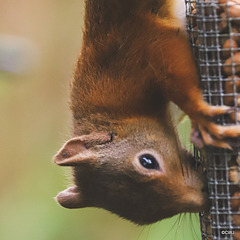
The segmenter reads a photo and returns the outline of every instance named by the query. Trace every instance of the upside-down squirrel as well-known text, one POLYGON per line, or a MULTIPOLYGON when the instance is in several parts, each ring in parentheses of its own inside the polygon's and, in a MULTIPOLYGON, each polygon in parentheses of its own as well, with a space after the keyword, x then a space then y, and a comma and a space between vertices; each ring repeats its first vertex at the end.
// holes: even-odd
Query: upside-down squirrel
POLYGON ((55 162, 62 166, 72 166, 75 185, 58 194, 57 201, 63 206, 67 208, 98 207, 106 209, 138 224, 149 224, 182 212, 197 212, 205 209, 207 205, 207 193, 203 178, 193 167, 191 154, 183 148, 178 139, 169 111, 169 101, 175 102, 190 118, 192 122, 192 140, 197 146, 210 145, 226 148, 230 148, 229 144, 225 141, 225 137, 236 137, 240 135, 240 126, 222 126, 215 124, 212 120, 214 116, 229 113, 230 108, 225 106, 210 106, 203 99, 196 68, 186 36, 179 23, 172 12, 173 1, 159 0, 85 0, 85 21, 82 47, 71 86, 71 108, 73 115, 73 131, 72 138, 66 142, 55 157, 55 162))

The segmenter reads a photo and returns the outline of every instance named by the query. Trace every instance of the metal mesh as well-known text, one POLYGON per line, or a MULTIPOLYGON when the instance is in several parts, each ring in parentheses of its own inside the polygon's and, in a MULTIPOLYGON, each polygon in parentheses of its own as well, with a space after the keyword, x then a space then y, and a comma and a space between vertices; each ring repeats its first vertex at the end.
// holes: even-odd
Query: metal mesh
MULTIPOLYGON (((218 124, 225 125, 230 125, 239 124, 240 120, 240 18, 240 0, 185 0, 186 5, 187 25, 187 29, 190 42, 199 72, 204 98, 212 105, 226 105, 234 107, 232 114, 217 117, 215 120, 218 124)), ((208 181, 208 185, 210 204, 210 211, 200 214, 202 239, 240 239, 240 143, 239 139, 232 140, 233 151, 214 148, 209 148, 202 152, 195 149, 195 157, 202 162, 208 181)))

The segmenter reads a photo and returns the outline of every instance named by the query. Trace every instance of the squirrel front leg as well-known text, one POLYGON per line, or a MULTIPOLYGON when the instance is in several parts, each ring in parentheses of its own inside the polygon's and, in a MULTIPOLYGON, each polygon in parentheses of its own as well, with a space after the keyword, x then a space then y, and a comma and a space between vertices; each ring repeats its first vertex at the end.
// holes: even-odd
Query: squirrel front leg
POLYGON ((233 110, 232 108, 225 106, 211 106, 203 100, 202 93, 199 87, 199 81, 196 68, 186 36, 177 29, 162 27, 159 30, 159 37, 157 41, 149 45, 149 63, 152 68, 161 87, 168 100, 172 101, 180 107, 190 118, 192 122, 192 140, 198 147, 202 147, 204 145, 210 145, 218 147, 231 149, 231 147, 224 138, 240 137, 240 126, 224 126, 218 125, 213 122, 213 117, 217 115, 226 114, 233 110))

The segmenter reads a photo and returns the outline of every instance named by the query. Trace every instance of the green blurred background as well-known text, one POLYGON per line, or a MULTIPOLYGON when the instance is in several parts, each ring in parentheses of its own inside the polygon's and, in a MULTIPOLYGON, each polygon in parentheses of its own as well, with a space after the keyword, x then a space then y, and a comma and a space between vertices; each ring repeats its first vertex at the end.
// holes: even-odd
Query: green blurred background
MULTIPOLYGON (((68 210, 60 207, 55 201, 53 197, 70 184, 70 172, 65 168, 61 168, 53 164, 52 157, 69 136, 71 131, 71 116, 68 106, 68 85, 72 75, 73 67, 81 46, 81 34, 83 15, 83 0, 0 0, 0 132, 1 136, 0 141, 1 164, 0 171, 0 240, 7 240, 109 240, 163 240, 178 239, 191 240, 200 239, 198 218, 198 214, 185 214, 145 227, 138 227, 103 210, 94 209, 68 210)), ((185 142, 189 137, 189 124, 183 122, 180 126, 180 131, 185 142)))

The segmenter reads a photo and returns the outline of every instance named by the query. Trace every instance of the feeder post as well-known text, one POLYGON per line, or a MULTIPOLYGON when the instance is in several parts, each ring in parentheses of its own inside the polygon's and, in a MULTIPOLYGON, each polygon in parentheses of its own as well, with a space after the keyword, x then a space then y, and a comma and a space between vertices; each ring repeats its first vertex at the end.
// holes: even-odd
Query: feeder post
MULTIPOLYGON (((199 73, 203 95, 206 101, 213 105, 226 105, 234 107, 233 113, 228 116, 219 116, 215 120, 218 124, 225 125, 240 125, 240 0, 185 0, 186 6, 186 19, 188 36, 199 73)), ((201 162, 208 180, 208 187, 210 204, 210 208, 208 212, 200 213, 202 239, 206 240, 215 239, 229 239, 240 239, 240 139, 229 139, 233 147, 233 151, 215 148, 206 148, 200 152, 196 147, 194 151, 196 159, 201 162)))

